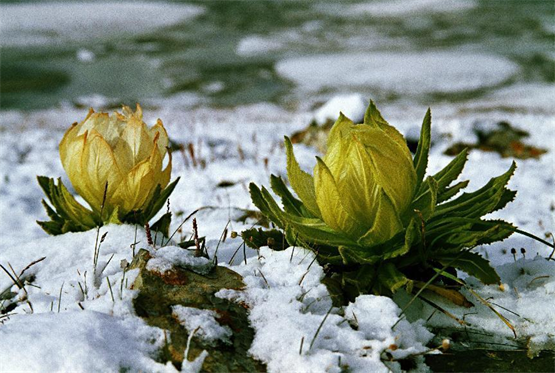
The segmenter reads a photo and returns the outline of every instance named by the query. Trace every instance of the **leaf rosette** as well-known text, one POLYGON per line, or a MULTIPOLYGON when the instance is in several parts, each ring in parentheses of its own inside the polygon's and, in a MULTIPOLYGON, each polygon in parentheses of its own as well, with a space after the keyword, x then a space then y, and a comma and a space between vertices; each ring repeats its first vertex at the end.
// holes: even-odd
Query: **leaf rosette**
POLYGON ((250 183, 250 191, 253 202, 275 225, 283 230, 289 245, 301 245, 317 252, 320 262, 341 278, 344 291, 356 296, 363 291, 389 295, 404 286, 412 287, 413 281, 427 281, 438 268, 447 271, 462 270, 489 284, 499 282, 499 276, 484 257, 470 251, 474 247, 505 239, 515 231, 515 226, 500 220, 486 220, 481 217, 504 207, 517 194, 506 186, 516 167, 514 163, 506 173, 492 179, 483 187, 471 193, 457 194, 468 185, 468 181, 455 182, 462 171, 467 159, 467 151, 463 151, 438 173, 425 177, 431 140, 431 111, 427 112, 423 122, 418 147, 414 156, 410 152, 403 136, 383 118, 374 103, 370 102, 362 124, 355 124, 341 113, 329 134, 326 153, 323 158, 317 158, 313 176, 301 169, 294 154, 291 142, 286 136, 287 174, 293 193, 289 190, 282 179, 271 175, 271 189, 281 200, 282 206, 278 205, 273 196, 266 188, 250 183))

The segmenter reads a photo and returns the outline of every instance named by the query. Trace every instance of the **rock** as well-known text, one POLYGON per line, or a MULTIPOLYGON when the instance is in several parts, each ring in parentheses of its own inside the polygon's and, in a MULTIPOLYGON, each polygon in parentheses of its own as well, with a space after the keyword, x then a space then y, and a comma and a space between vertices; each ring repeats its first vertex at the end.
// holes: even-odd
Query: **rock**
POLYGON ((228 341, 205 341, 196 334, 192 339, 187 358, 192 362, 205 351, 209 352, 202 366, 202 372, 266 372, 266 366, 249 356, 248 352, 254 336, 254 331, 249 325, 246 307, 217 297, 215 293, 222 289, 240 290, 245 286, 240 275, 227 268, 215 266, 210 273, 203 275, 188 269, 174 267, 161 273, 154 270, 147 270, 147 263, 152 257, 148 251, 142 249, 131 263, 131 269, 138 268, 140 271, 132 287, 140 292, 134 301, 135 312, 150 325, 167 330, 167 344, 161 351, 159 359, 164 363, 170 361, 180 370, 182 365, 189 335, 186 329, 173 314, 172 307, 178 305, 216 312, 216 320, 221 326, 228 327, 233 333, 228 341))

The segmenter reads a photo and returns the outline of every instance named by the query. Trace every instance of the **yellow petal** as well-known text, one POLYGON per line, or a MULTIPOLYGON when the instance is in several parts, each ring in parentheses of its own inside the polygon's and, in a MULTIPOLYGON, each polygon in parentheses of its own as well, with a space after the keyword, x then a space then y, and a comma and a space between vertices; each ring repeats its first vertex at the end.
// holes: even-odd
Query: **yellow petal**
POLYGON ((350 133, 355 125, 352 121, 341 113, 340 116, 333 126, 329 134, 326 153, 323 159, 326 164, 335 176, 337 167, 336 162, 339 162, 345 150, 343 145, 343 139, 348 138, 350 133))
POLYGON ((370 128, 364 131, 353 132, 353 134, 364 147, 374 166, 373 170, 375 182, 382 187, 385 193, 390 197, 398 212, 402 214, 409 206, 412 200, 416 183, 416 172, 413 164, 412 159, 405 157, 403 148, 398 142, 394 141, 382 130, 370 128))
POLYGON ((346 209, 345 209, 334 178, 329 169, 321 159, 317 157, 317 164, 315 168, 315 173, 316 199, 321 213, 322 219, 328 226, 337 231, 342 232, 351 237, 355 237, 356 239, 366 232, 365 227, 360 224, 360 222, 353 218, 346 209))
POLYGON ((121 181, 122 175, 111 148, 99 132, 93 129, 88 134, 83 151, 81 155, 81 172, 80 176, 82 180, 78 184, 83 191, 81 195, 96 211, 100 211, 102 203, 106 183, 108 183, 107 203, 111 195, 121 181))
POLYGON ((382 243, 393 237, 398 232, 403 228, 402 223, 391 200, 383 190, 380 190, 379 197, 379 207, 371 229, 360 239, 359 243, 370 246, 376 244, 382 243))
POLYGON ((379 186, 375 179, 375 167, 364 146, 355 136, 350 139, 343 139, 345 149, 349 145, 347 151, 343 155, 338 163, 340 170, 335 177, 339 193, 348 212, 367 230, 372 226, 372 222, 376 215, 379 203, 378 198, 379 186))
POLYGON ((166 130, 163 125, 162 120, 158 119, 156 124, 151 128, 149 129, 149 133, 152 141, 158 138, 157 143, 160 154, 163 159, 167 151, 169 144, 169 139, 166 130))
POLYGON ((114 152, 122 171, 125 173, 128 172, 141 162, 149 157, 153 147, 153 142, 150 137, 145 123, 135 117, 131 117, 126 124, 119 140, 115 147, 114 152))
POLYGON ((152 193, 155 182, 155 173, 151 166, 150 161, 147 159, 137 165, 126 175, 121 183, 118 187, 113 196, 113 203, 120 206, 120 212, 124 215, 129 212, 140 209, 148 200, 152 193))

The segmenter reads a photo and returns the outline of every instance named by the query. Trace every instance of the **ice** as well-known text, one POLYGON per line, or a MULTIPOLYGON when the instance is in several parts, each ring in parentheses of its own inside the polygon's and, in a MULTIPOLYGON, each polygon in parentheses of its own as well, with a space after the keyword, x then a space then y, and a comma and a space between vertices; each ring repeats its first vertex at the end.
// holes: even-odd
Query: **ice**
POLYGON ((343 87, 359 87, 368 90, 377 90, 402 94, 413 95, 428 93, 456 93, 494 87, 507 81, 519 71, 518 65, 503 57, 489 54, 455 51, 408 53, 385 52, 340 54, 307 56, 287 59, 277 62, 276 71, 283 77, 294 82, 303 90, 316 92, 327 89, 337 89, 343 87))
POLYGON ((279 41, 256 35, 252 35, 244 38, 238 44, 236 49, 236 53, 241 56, 250 56, 263 53, 271 52, 283 48, 283 43, 279 41))
POLYGON ((6 4, 1 4, 2 21, 0 25, 0 32, 2 36, 1 46, 39 45, 75 41, 84 41, 126 34, 140 33, 195 17, 204 12, 202 7, 191 5, 148 2, 144 3, 130 2, 94 2, 60 3, 6 4))
POLYGON ((392 1, 378 1, 363 3, 356 3, 344 7, 339 14, 350 17, 385 17, 408 16, 413 16, 416 14, 422 14, 445 13, 462 11, 476 7, 476 1, 472 0, 394 0, 392 1))

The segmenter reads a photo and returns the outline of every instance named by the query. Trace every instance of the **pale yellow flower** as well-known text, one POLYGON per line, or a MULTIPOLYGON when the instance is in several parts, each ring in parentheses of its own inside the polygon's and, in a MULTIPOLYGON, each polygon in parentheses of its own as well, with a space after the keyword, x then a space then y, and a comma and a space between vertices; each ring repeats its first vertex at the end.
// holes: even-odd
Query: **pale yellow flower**
POLYGON ((128 107, 123 107, 123 113, 116 112, 111 115, 104 113, 97 113, 91 108, 85 120, 68 129, 61 142, 59 148, 62 164, 76 192, 84 198, 96 213, 100 213, 107 184, 107 189, 103 216, 110 215, 117 207, 119 216, 138 210, 149 203, 157 186, 163 189, 168 185, 171 175, 171 155, 167 149, 169 142, 168 135, 160 119, 150 128, 142 121, 142 109, 138 104, 135 113, 128 107), (166 153, 168 157, 168 163, 164 169, 163 164, 166 153))

